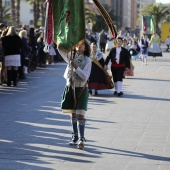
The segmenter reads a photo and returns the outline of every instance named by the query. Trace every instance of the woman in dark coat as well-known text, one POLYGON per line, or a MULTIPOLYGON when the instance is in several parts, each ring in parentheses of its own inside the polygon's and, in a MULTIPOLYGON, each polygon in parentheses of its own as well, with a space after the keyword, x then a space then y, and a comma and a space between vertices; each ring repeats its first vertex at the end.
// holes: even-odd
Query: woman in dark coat
POLYGON ((19 67, 19 78, 24 79, 25 77, 24 71, 26 73, 27 73, 27 69, 28 63, 29 62, 28 59, 29 51, 29 47, 27 41, 27 31, 25 30, 21 30, 19 33, 19 35, 21 39, 22 43, 21 54, 21 67, 19 67))
POLYGON ((16 79, 17 81, 17 77, 18 67, 21 66, 21 54, 20 52, 22 45, 21 39, 17 34, 14 26, 13 26, 9 27, 7 34, 5 36, 1 38, 2 42, 2 45, 4 50, 5 62, 5 66, 7 69, 7 86, 11 86, 11 82, 13 79, 13 85, 16 86, 17 84, 16 79))
POLYGON ((37 58, 38 46, 34 30, 34 28, 30 28, 28 32, 28 44, 30 48, 30 57, 29 55, 30 63, 29 70, 32 71, 36 68, 37 64, 37 58))

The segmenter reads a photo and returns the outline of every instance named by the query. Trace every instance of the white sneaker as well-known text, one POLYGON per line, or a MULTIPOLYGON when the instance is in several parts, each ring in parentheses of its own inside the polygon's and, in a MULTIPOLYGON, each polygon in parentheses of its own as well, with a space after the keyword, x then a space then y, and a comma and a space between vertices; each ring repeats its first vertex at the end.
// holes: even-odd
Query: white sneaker
POLYGON ((84 144, 85 140, 84 138, 80 138, 78 141, 77 148, 79 149, 83 149, 84 148, 84 144))

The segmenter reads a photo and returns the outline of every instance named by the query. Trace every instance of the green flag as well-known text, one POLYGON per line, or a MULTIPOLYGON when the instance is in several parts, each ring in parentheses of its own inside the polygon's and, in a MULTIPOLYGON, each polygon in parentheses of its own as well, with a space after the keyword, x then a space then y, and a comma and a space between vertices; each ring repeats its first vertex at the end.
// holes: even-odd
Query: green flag
POLYGON ((85 23, 84 4, 84 0, 52 0, 53 15, 54 33, 54 40, 56 44, 60 46, 60 48, 68 52, 75 46, 80 43, 82 43, 85 39, 85 23))
POLYGON ((156 30, 155 18, 156 17, 152 16, 150 22, 150 30, 152 34, 157 31, 156 30))

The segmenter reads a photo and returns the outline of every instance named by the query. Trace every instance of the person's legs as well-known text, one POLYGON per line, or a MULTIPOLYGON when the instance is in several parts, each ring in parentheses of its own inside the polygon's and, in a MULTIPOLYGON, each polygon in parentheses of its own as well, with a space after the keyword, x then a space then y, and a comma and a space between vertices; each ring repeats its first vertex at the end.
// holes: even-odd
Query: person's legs
POLYGON ((95 95, 98 95, 98 92, 95 88, 95 95))
POLYGON ((154 56, 153 55, 153 60, 156 61, 156 57, 154 56))
POLYGON ((142 65, 144 64, 144 55, 142 53, 141 57, 142 65))
POLYGON ((17 79, 18 67, 16 66, 14 67, 13 68, 13 85, 16 86, 17 86, 17 79))
POLYGON ((123 83, 123 79, 124 69, 122 68, 118 70, 117 77, 117 94, 118 96, 122 96, 123 94, 122 89, 123 83))
POLYGON ((167 45, 167 52, 169 49, 169 45, 167 45))
POLYGON ((113 77, 113 78, 115 89, 114 95, 117 95, 117 90, 118 86, 117 81, 117 71, 113 69, 111 70, 113 77))
POLYGON ((144 60, 146 66, 147 64, 147 55, 145 55, 145 62, 144 60))
POLYGON ((85 120, 84 115, 78 114, 77 115, 77 122, 78 136, 79 138, 77 146, 80 150, 81 149, 84 147, 85 136, 84 138, 85 124, 85 120))
POLYGON ((8 66, 6 67, 7 69, 7 86, 11 86, 12 76, 12 67, 8 66))
POLYGON ((72 113, 71 115, 71 119, 72 131, 72 140, 68 143, 71 145, 76 145, 78 140, 78 136, 77 121, 77 117, 76 113, 72 113))

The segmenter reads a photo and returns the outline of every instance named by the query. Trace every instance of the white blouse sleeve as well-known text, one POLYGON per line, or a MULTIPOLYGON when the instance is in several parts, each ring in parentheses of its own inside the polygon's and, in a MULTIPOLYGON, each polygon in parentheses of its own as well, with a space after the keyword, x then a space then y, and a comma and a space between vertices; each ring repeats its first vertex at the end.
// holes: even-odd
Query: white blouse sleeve
POLYGON ((69 63, 71 56, 71 52, 67 53, 62 50, 59 48, 58 47, 58 51, 64 60, 68 63, 69 63))
POLYGON ((83 81, 87 82, 86 81, 88 80, 89 76, 90 76, 92 63, 90 58, 87 57, 87 62, 83 70, 82 69, 78 67, 75 71, 82 80, 83 81))

